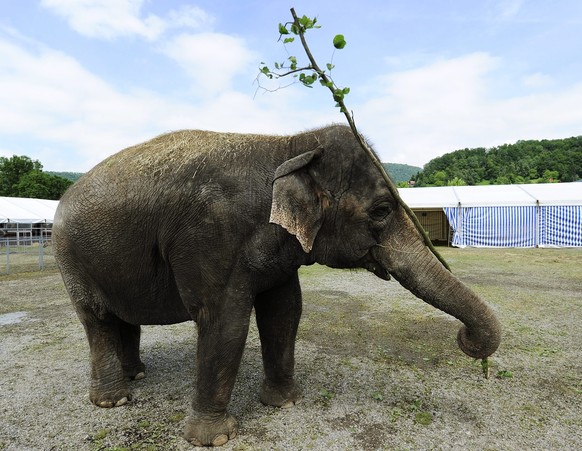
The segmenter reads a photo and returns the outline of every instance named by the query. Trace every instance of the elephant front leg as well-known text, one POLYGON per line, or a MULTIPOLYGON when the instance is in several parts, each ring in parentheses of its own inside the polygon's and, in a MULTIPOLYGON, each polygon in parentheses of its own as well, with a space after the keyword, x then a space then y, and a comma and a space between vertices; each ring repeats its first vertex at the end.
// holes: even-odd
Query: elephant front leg
POLYGON ((260 395, 260 399, 263 404, 286 408, 293 406, 302 396, 302 391, 294 379, 294 356, 296 336, 302 309, 302 302, 301 291, 297 274, 295 274, 288 282, 278 287, 260 294, 257 298, 255 304, 256 319, 260 336, 265 376, 260 395))
POLYGON ((198 326, 197 379, 192 415, 187 419, 184 434, 185 439, 197 446, 220 446, 236 436, 238 426, 236 420, 227 410, 227 406, 230 400, 239 366, 241 361, 248 330, 250 316, 250 305, 244 309, 224 307, 222 312, 218 315, 212 314, 215 320, 202 319, 203 315, 199 315, 198 326))

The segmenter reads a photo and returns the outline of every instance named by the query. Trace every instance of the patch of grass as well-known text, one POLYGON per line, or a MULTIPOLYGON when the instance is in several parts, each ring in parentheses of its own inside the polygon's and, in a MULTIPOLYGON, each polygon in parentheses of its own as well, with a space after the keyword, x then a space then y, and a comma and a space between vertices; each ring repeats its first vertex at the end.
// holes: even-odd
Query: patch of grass
POLYGON ((320 396, 319 401, 323 406, 327 408, 330 407, 331 403, 335 396, 334 392, 324 388, 324 389, 319 392, 320 396))
POLYGON ((187 415, 183 412, 177 412, 175 413, 169 417, 169 421, 173 423, 178 423, 182 421, 186 416, 187 415))
POLYGON ((322 275, 328 272, 330 269, 325 266, 317 264, 315 264, 308 266, 302 266, 299 271, 300 277, 307 279, 313 277, 317 277, 322 275))
POLYGON ((29 271, 21 272, 15 272, 8 274, 4 274, 0 273, 0 282, 7 281, 22 281, 38 279, 40 277, 53 275, 59 272, 58 268, 54 267, 48 267, 43 270, 33 269, 29 271))
POLYGON ((421 411, 416 413, 415 418, 415 423, 425 426, 427 426, 431 424, 433 420, 432 415, 431 413, 425 411, 421 411))
POLYGON ((405 414, 403 410, 399 407, 395 407, 391 409, 390 414, 390 421, 393 422, 398 422, 401 418, 405 416, 405 414))
POLYGON ((102 429, 100 430, 92 436, 92 440, 97 441, 104 440, 102 439, 106 438, 110 431, 107 429, 102 429))
POLYGON ((513 372, 506 370, 501 370, 496 373, 496 377, 500 379, 507 378, 513 378, 513 372))
POLYGON ((372 394, 372 399, 379 402, 383 401, 384 398, 382 393, 380 392, 376 392, 372 394))

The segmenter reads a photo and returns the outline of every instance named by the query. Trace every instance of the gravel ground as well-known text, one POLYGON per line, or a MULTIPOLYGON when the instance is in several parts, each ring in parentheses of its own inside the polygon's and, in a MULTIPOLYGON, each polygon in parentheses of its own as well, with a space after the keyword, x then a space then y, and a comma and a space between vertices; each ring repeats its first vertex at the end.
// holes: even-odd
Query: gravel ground
MULTIPOLYGON (((394 282, 385 283, 366 272, 332 270, 316 266, 302 269, 305 308, 297 346, 297 378, 304 388, 304 400, 292 409, 282 410, 261 405, 257 398, 262 375, 259 343, 256 328, 252 326, 230 408, 239 422, 239 436, 220 449, 229 450, 268 450, 485 449, 489 450, 558 449, 580 449, 582 438, 582 298, 582 250, 462 250, 446 248, 441 250, 456 274, 485 297, 497 312, 504 327, 504 340, 494 358, 490 379, 484 377, 479 363, 463 355, 455 345, 459 322, 424 304, 394 282)), ((88 350, 83 330, 69 303, 59 275, 54 270, 0 277, 0 450, 183 450, 194 449, 180 437, 191 396, 195 354, 195 325, 144 326, 142 352, 148 371, 146 379, 133 383, 134 401, 121 408, 99 409, 88 402, 89 371, 88 350)))

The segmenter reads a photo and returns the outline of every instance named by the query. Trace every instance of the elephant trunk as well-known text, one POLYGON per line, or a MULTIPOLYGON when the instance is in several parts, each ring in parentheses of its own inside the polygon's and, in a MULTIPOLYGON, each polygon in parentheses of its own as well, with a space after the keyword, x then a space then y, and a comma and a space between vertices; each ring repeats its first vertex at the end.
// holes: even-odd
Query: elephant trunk
POLYGON ((500 324, 492 310, 475 293, 444 267, 431 251, 426 247, 417 231, 412 229, 406 224, 407 233, 416 235, 412 245, 404 245, 407 234, 391 234, 391 238, 386 238, 374 253, 375 260, 379 263, 404 287, 422 300, 462 321, 464 325, 459 331, 457 338, 458 345, 464 353, 474 358, 485 358, 494 353, 500 344, 501 334, 500 324))

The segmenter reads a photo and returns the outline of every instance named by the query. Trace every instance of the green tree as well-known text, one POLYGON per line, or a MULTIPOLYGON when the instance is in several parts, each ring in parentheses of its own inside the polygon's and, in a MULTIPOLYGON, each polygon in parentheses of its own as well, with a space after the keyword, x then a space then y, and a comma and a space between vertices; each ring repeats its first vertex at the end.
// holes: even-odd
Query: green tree
POLYGON ((22 176, 34 170, 42 171, 42 164, 37 160, 32 160, 26 156, 17 156, 15 155, 9 158, 5 157, 0 157, 0 196, 13 196, 13 188, 19 181, 22 176))
POLYGON ((518 141, 514 144, 505 144, 489 149, 480 148, 474 149, 461 149, 431 160, 416 177, 416 186, 443 186, 442 174, 446 172, 447 178, 443 181, 447 184, 456 178, 464 180, 468 185, 525 183, 546 183, 552 181, 570 182, 580 179, 582 175, 582 136, 563 139, 518 141))
POLYGON ((462 179, 458 177, 454 177, 454 178, 448 181, 447 185, 450 186, 464 186, 468 184, 462 179))
POLYGON ((58 200, 66 190, 73 182, 61 177, 48 174, 39 170, 32 170, 21 177, 18 183, 13 186, 13 196, 18 197, 23 197, 58 200))
POLYGON ((27 197, 58 200, 72 182, 62 177, 48 174, 42 171, 43 165, 37 160, 33 160, 26 156, 17 156, 15 155, 9 158, 5 157, 0 157, 0 196, 17 197, 27 197))
POLYGON ((544 183, 554 183, 559 182, 558 177, 560 176, 559 175, 558 171, 546 170, 545 170, 542 177, 544 183))
POLYGON ((447 184, 448 179, 448 175, 446 171, 442 170, 441 171, 437 171, 433 176, 433 185, 436 186, 446 186, 447 184))

